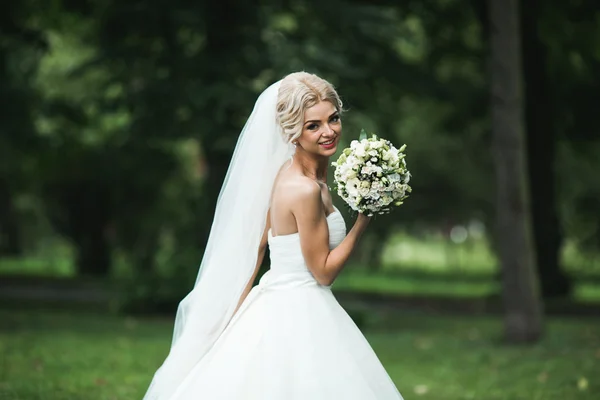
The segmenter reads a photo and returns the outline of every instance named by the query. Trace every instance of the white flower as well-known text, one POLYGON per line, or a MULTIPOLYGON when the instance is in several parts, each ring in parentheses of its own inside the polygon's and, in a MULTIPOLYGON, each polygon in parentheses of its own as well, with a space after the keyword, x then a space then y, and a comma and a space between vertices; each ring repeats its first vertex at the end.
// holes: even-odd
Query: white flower
POLYGON ((351 146, 352 154, 356 157, 364 157, 366 156, 366 152, 365 143, 354 140, 351 142, 351 146))
POLYGON ((400 182, 400 175, 396 173, 389 175, 388 176, 388 180, 393 183, 398 182, 400 182))
POLYGON ((393 197, 396 198, 403 198, 405 195, 405 190, 402 188, 398 190, 395 190, 393 193, 393 197))
POLYGON ((356 148, 354 152, 354 155, 358 158, 363 158, 367 156, 366 150, 365 150, 364 146, 360 145, 356 148))
POLYGON ((395 148, 391 148, 391 149, 384 152, 382 158, 384 161, 388 161, 390 165, 395 165, 398 163, 399 159, 397 150, 395 148))
POLYGON ((358 187, 359 189, 361 183, 359 179, 353 178, 347 180, 346 185, 346 190, 350 196, 354 196, 358 195, 358 187))
POLYGON ((362 166, 361 172, 362 174, 371 175, 375 174, 375 175, 382 172, 382 168, 378 166, 367 163, 368 164, 363 167, 362 166))
POLYGON ((371 148, 376 149, 382 148, 384 143, 382 140, 379 140, 371 142, 371 148))
POLYGON ((355 155, 351 155, 347 157, 347 160, 345 164, 349 165, 352 169, 353 168, 359 165, 361 162, 355 155))
POLYGON ((352 166, 347 163, 344 163, 344 164, 338 167, 336 171, 339 175, 347 179, 349 176, 350 172, 354 172, 352 170, 352 166))

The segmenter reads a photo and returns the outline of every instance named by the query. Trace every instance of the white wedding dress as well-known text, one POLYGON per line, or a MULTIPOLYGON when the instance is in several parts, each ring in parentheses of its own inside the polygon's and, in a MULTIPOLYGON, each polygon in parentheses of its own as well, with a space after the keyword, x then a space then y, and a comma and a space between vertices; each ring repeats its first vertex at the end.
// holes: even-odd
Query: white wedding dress
MULTIPOLYGON (((226 328, 212 347, 178 387, 171 400, 337 400, 396 400, 402 397, 363 335, 334 297, 329 287, 318 284, 304 263, 298 233, 273 237, 269 231, 271 268, 251 291, 226 328)), ((328 218, 330 248, 337 247, 346 235, 345 221, 337 208, 328 218)), ((231 250, 235 252, 235 243, 231 243, 231 250)))

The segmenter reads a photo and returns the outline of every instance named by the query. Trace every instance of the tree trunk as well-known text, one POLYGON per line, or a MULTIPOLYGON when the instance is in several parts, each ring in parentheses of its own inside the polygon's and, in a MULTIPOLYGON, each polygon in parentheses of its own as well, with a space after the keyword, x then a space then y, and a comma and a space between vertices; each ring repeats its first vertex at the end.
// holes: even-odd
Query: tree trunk
POLYGON ((571 283, 560 267, 560 250, 562 242, 561 228, 558 216, 556 200, 556 178, 555 169, 556 135, 552 118, 553 113, 546 68, 546 50, 538 35, 539 7, 539 0, 529 0, 521 3, 522 49, 524 70, 525 112, 527 135, 528 170, 529 175, 534 242, 537 258, 537 269, 540 279, 542 295, 547 298, 566 296, 571 293, 571 283))
POLYGON ((78 276, 105 277, 109 277, 111 260, 110 257, 110 249, 102 228, 100 227, 97 229, 91 229, 88 231, 84 231, 82 236, 76 241, 78 254, 76 260, 77 272, 78 276))
POLYGON ((518 9, 518 0, 489 0, 489 12, 491 28, 491 114, 497 190, 496 202, 499 255, 502 268, 503 284, 503 299, 505 311, 505 333, 508 340, 514 342, 526 342, 538 340, 542 332, 542 316, 535 265, 535 255, 532 244, 526 168, 526 150, 523 136, 524 126, 522 116, 520 41, 518 9))
POLYGON ((211 122, 213 131, 202 137, 202 145, 207 166, 207 175, 203 187, 203 227, 199 240, 202 246, 206 245, 211 228, 218 197, 230 163, 234 148, 226 148, 216 138, 214 132, 219 132, 219 136, 233 139, 234 145, 242 127, 232 116, 237 114, 235 102, 231 102, 231 92, 237 97, 255 99, 254 94, 244 86, 236 84, 257 75, 261 69, 268 64, 258 65, 255 61, 247 60, 241 51, 234 52, 230 49, 241 49, 246 45, 256 46, 256 40, 260 34, 256 1, 240 2, 233 0, 223 0, 215 2, 207 2, 205 12, 212 17, 206 20, 206 41, 204 53, 209 62, 202 66, 204 70, 203 79, 207 82, 228 82, 229 90, 225 93, 213 93, 209 101, 228 118, 215 116, 211 122), (222 20, 236 21, 229 29, 223 29, 222 20), (238 65, 243 65, 240 69, 236 69, 238 65), (237 79, 230 79, 233 75, 237 79))
POLYGON ((19 227, 17 218, 15 212, 13 201, 8 182, 4 179, 0 178, 0 255, 8 255, 13 256, 20 255, 22 252, 19 227))
POLYGON ((76 264, 76 271, 78 276, 106 277, 110 274, 111 261, 110 248, 107 236, 107 230, 110 220, 109 193, 106 187, 98 183, 90 182, 79 182, 75 181, 52 186, 46 189, 46 202, 50 204, 55 203, 54 210, 49 213, 53 225, 59 232, 72 240, 77 249, 76 264))
POLYGON ((359 247, 355 252, 354 258, 370 273, 377 273, 381 271, 383 250, 385 243, 385 238, 383 234, 375 228, 369 234, 364 236, 359 247))

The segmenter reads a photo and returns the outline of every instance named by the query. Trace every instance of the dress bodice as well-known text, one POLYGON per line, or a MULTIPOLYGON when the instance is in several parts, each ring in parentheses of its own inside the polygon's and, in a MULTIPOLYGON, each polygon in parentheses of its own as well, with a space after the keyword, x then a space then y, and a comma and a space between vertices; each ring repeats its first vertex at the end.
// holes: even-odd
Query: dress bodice
MULTIPOLYGON (((273 237, 269 229, 268 236, 268 240, 270 252, 271 268, 273 272, 283 273, 292 272, 304 272, 308 270, 301 249, 299 233, 280 235, 273 237)), ((346 226, 342 215, 336 207, 335 211, 327 216, 327 222, 329 229, 329 248, 332 249, 339 245, 346 235, 346 226)))

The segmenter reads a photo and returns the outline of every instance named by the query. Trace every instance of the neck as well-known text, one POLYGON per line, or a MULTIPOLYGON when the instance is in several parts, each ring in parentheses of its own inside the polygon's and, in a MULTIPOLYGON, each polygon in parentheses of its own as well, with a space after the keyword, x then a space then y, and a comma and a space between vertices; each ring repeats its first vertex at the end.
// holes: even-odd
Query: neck
POLYGON ((327 178, 327 170, 329 162, 329 158, 308 153, 300 148, 298 148, 294 156, 294 159, 303 175, 317 181, 326 182, 327 178))

